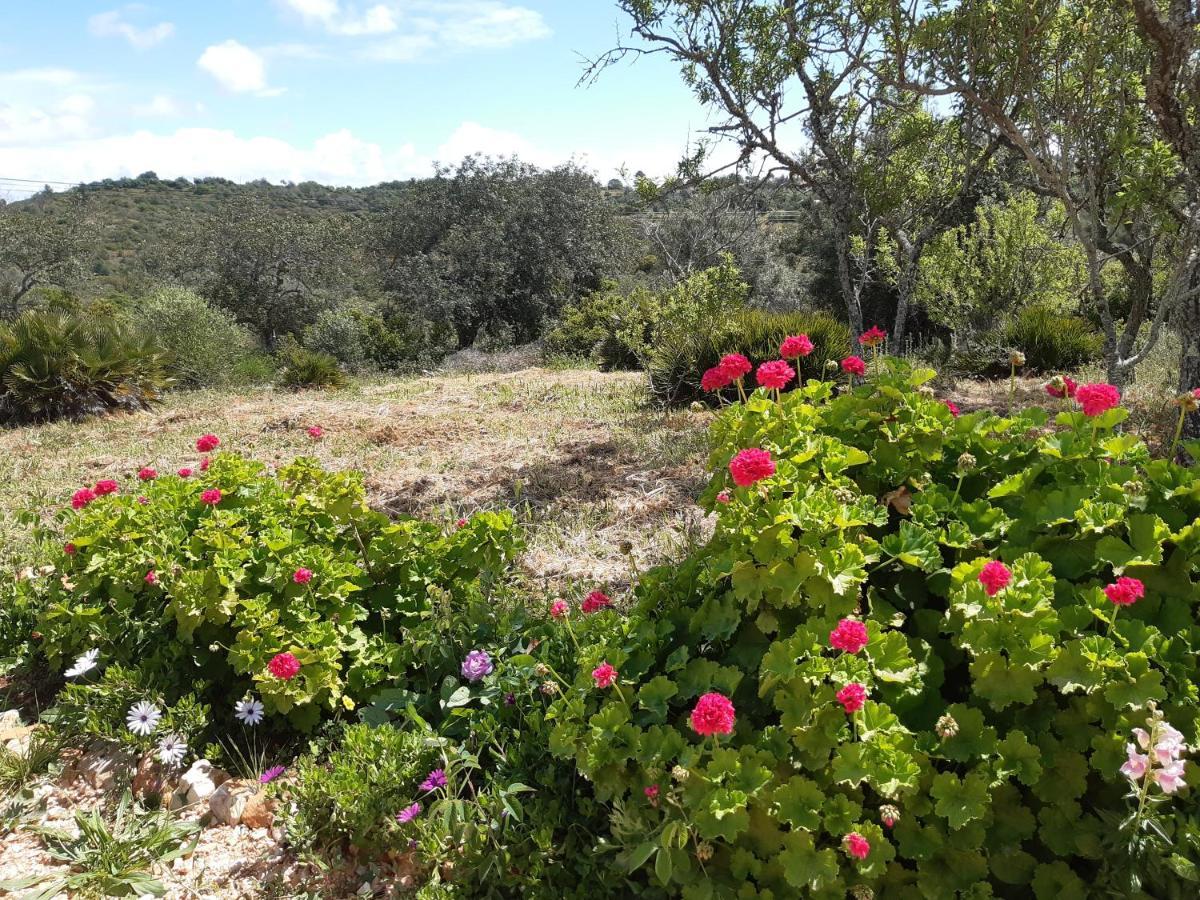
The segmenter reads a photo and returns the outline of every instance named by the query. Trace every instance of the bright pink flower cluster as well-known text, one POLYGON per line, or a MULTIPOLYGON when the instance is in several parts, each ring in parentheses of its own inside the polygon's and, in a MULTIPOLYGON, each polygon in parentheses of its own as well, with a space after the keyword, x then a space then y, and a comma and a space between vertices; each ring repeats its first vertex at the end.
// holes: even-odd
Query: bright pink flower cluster
POLYGON ((156 585, 158 582, 157 574, 155 570, 150 570, 144 577, 145 583, 149 585, 156 585))
POLYGON ((615 682, 619 673, 612 665, 605 661, 592 671, 592 677, 597 688, 606 689, 612 686, 615 682))
POLYGON ((958 418, 961 413, 959 407, 953 402, 949 400, 943 400, 944 404, 954 418, 958 418))
POLYGON ((787 384, 795 378, 795 370, 784 360, 775 360, 763 363, 758 368, 756 374, 757 383, 763 387, 774 390, 783 390, 787 384))
POLYGON ((64 545, 64 553, 69 556, 75 555, 77 551, 77 548, 75 544, 71 542, 69 542, 64 545))
POLYGON ((153 480, 158 477, 158 472, 153 468, 149 467, 145 467, 138 471, 138 479, 144 482, 153 480))
POLYGON ((707 392, 715 392, 724 388, 730 384, 732 380, 725 371, 719 365, 706 370, 701 377, 701 388, 707 392))
POLYGON ((319 425, 314 425, 307 428, 307 433, 310 438, 314 440, 320 440, 324 435, 324 429, 319 425))
POLYGON ((768 451, 757 448, 750 448, 739 451, 729 463, 729 469, 734 481, 738 486, 747 487, 775 474, 776 466, 768 451))
POLYGON ((643 789, 644 796, 652 802, 656 801, 659 795, 660 791, 658 784, 652 784, 643 789))
POLYGON ((841 361, 841 367, 844 372, 851 375, 864 376, 866 372, 866 364, 861 358, 855 355, 852 355, 841 361))
POLYGON ((867 692, 863 684, 852 682, 845 685, 836 695, 837 699, 842 705, 846 713, 851 714, 862 709, 867 696, 867 692))
POLYGON ((736 711, 730 699, 717 692, 709 692, 699 698, 690 716, 690 724, 694 731, 703 736, 731 733, 735 725, 736 711))
POLYGON ((702 375, 701 386, 703 390, 711 392, 719 391, 735 381, 739 381, 752 371, 752 366, 748 359, 740 354, 726 354, 717 365, 709 369, 702 375))
POLYGON ((71 504, 74 510, 79 510, 84 508, 98 497, 91 488, 83 488, 78 490, 73 494, 71 504))
POLYGON ((866 626, 858 620, 847 618, 842 618, 830 633, 829 638, 830 646, 841 651, 857 655, 868 643, 869 637, 866 626))
POLYGON ((185 479, 191 477, 193 473, 193 469, 186 467, 182 467, 177 472, 178 476, 185 479))
POLYGON ((219 489, 210 489, 204 491, 201 495, 201 502, 207 505, 214 506, 221 502, 223 495, 219 489))
POLYGON ((786 337, 780 347, 780 355, 785 359, 798 359, 809 355, 814 351, 814 346, 810 338, 805 334, 786 337))
POLYGON ((282 680, 291 680, 299 673, 301 666, 297 658, 291 652, 282 652, 275 655, 268 663, 268 670, 274 676, 282 680))
POLYGON ((1003 562, 992 560, 983 567, 978 577, 978 581, 983 585, 986 593, 990 597, 994 596, 1011 582, 1012 573, 1003 562))
POLYGON ((1062 376, 1048 383, 1044 387, 1048 395, 1061 399, 1066 398, 1072 398, 1076 396, 1078 385, 1074 380, 1067 376, 1062 376), (1061 381, 1061 387, 1056 383, 1061 381))
POLYGON ((844 839, 844 845, 848 853, 853 857, 860 860, 866 859, 870 852, 870 845, 868 840, 857 832, 853 832, 846 835, 844 839))
POLYGON ((1120 393, 1117 387, 1106 383, 1090 383, 1077 386, 1075 393, 1075 398, 1080 405, 1085 415, 1092 417, 1097 416, 1118 405, 1120 401, 1120 393))
POLYGON ((560 619, 566 616, 569 611, 569 605, 566 600, 559 598, 552 603, 550 609, 551 618, 560 619))
POLYGON ((195 445, 197 451, 201 453, 207 453, 216 449, 220 444, 220 439, 212 433, 203 435, 196 440, 195 445))
POLYGON ((117 493, 119 489, 119 484, 114 480, 106 479, 98 481, 95 485, 93 490, 97 496, 102 496, 117 493))
POLYGON ((1135 603, 1145 595, 1145 588, 1143 582, 1135 578, 1122 576, 1114 583, 1105 587, 1103 591, 1110 601, 1118 605, 1131 605, 1135 603))
POLYGON ((208 471, 210 464, 210 460, 207 456, 201 459, 199 465, 199 469, 204 472, 208 471))
POLYGON ((307 584, 313 579, 313 572, 307 568, 301 567, 295 570, 293 574, 293 583, 302 585, 307 584))
POLYGON ((873 326, 859 336, 858 341, 861 346, 874 347, 881 345, 887 341, 887 333, 877 326, 873 326))
POLYGON ((582 612, 586 614, 592 614, 597 612, 612 605, 612 601, 610 597, 597 589, 587 595, 581 605, 582 612))
POLYGON ((731 502, 731 496, 728 491, 723 490, 717 494, 716 498, 717 502, 723 504, 727 504, 731 502))

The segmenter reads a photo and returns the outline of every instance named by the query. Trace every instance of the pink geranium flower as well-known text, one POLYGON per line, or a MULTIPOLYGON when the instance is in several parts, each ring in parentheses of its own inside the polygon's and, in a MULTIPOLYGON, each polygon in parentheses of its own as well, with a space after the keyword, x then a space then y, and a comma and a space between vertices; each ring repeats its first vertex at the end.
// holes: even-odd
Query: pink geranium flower
POLYGON ((115 480, 105 479, 97 482, 93 490, 97 496, 103 496, 119 492, 119 488, 118 484, 115 480))
POLYGON ((715 392, 724 388, 730 384, 733 379, 725 369, 718 365, 707 370, 703 374, 701 378, 701 386, 704 391, 709 392, 715 392))
POLYGON ((71 504, 76 511, 84 508, 98 497, 91 488, 83 488, 78 490, 73 494, 71 504))
POLYGON ((69 556, 76 554, 77 550, 76 545, 73 543, 69 542, 64 545, 64 553, 69 556))
POLYGON ((182 467, 177 472, 178 476, 182 478, 187 478, 191 477, 193 473, 193 469, 186 467, 182 467))
POLYGON ((313 572, 306 568, 300 567, 295 570, 293 574, 293 582, 297 584, 307 584, 313 579, 313 572))
POLYGON ((201 502, 207 505, 214 506, 220 503, 222 499, 222 492, 218 489, 210 489, 204 491, 201 495, 201 502))
POLYGON ((843 618, 830 633, 829 640, 831 647, 853 654, 860 652, 869 642, 868 630, 863 623, 855 619, 843 618))
POLYGON ((307 433, 310 438, 314 440, 320 440, 324 434, 323 428, 319 425, 314 425, 307 428, 307 433))
POLYGON ((747 358, 741 354, 731 353, 724 356, 719 363, 719 367, 724 370, 728 377, 732 380, 738 380, 751 372, 753 367, 747 358))
POLYGON ((994 560, 988 562, 981 571, 978 577, 979 582, 983 585, 986 593, 990 597, 994 596, 1011 582, 1012 574, 1006 565, 999 561, 994 560))
POLYGON ((847 714, 852 714, 858 711, 863 707, 867 694, 865 687, 861 684, 853 682, 844 686, 836 695, 837 699, 843 706, 847 714))
POLYGON ((870 852, 870 845, 868 840, 857 832, 853 832, 845 836, 844 841, 844 845, 848 853, 855 858, 861 860, 866 859, 870 852))
POLYGON ((586 614, 592 614, 612 605, 612 601, 610 597, 601 591, 596 590, 589 593, 585 598, 581 605, 582 612, 586 614))
POLYGON ((144 482, 153 480, 157 478, 158 474, 156 470, 150 467, 145 467, 138 471, 138 479, 144 482))
POLYGON ((944 404, 954 418, 958 418, 961 414, 958 406, 953 402, 949 400, 943 400, 944 404))
POLYGON ((275 655, 268 663, 268 670, 274 676, 285 681, 291 680, 299 673, 301 665, 297 658, 290 652, 282 652, 275 655))
POLYGON ((789 382, 795 378, 795 371, 785 360, 776 360, 763 363, 758 367, 756 374, 757 383, 762 387, 773 390, 783 390, 789 382))
POLYGON ((785 338, 780 347, 780 355, 785 359, 798 359, 810 355, 814 349, 813 343, 805 333, 785 338))
POLYGON ((739 451, 729 463, 729 469, 734 481, 738 486, 747 487, 773 475, 777 469, 769 451, 757 448, 750 448, 739 451))
POLYGON ((616 681, 618 674, 617 670, 613 666, 607 662, 601 662, 603 663, 592 671, 592 676, 597 688, 604 689, 611 687, 616 681))
POLYGON ((877 326, 873 326, 859 336, 858 341, 861 346, 875 347, 880 345, 887 341, 887 333, 877 326))
POLYGON ((559 598, 552 603, 550 609, 551 618, 560 619, 566 616, 569 610, 569 604, 563 599, 559 598))
POLYGON ((1103 588, 1105 594, 1112 603, 1119 605, 1131 605, 1135 603, 1145 595, 1144 584, 1138 579, 1122 576, 1116 582, 1103 588))
POLYGON ((1075 398, 1085 414, 1090 417, 1097 416, 1118 405, 1120 401, 1120 392, 1115 386, 1105 383, 1090 383, 1078 386, 1075 393, 1075 398))
POLYGON ((860 357, 853 355, 842 360, 841 365, 842 370, 848 374, 859 376, 864 376, 866 372, 866 364, 860 357))
POLYGON ((216 449, 220 444, 220 440, 215 434, 205 434, 198 438, 195 443, 196 450, 201 453, 207 453, 216 449))
POLYGON ((690 722, 692 729, 702 736, 731 733, 735 725, 736 711, 732 702, 722 694, 710 691, 699 698, 690 716, 690 722))
POLYGON ((157 574, 155 570, 149 570, 144 577, 145 583, 149 585, 156 585, 158 582, 157 574))

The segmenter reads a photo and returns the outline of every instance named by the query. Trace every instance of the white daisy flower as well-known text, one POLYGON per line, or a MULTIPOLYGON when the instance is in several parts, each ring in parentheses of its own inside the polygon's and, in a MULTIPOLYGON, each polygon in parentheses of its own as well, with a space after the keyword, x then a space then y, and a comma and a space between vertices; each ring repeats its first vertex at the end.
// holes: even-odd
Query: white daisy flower
POLYGON ((127 727, 134 733, 143 736, 153 733, 162 714, 155 705, 145 701, 140 701, 131 708, 127 715, 127 727))
POLYGON ((235 717, 245 725, 256 726, 264 719, 264 706, 261 701, 253 698, 247 698, 235 703, 235 717))
POLYGON ((96 667, 99 654, 99 649, 91 649, 77 658, 71 667, 64 672, 64 677, 69 678, 73 678, 82 675, 96 667))
POLYGON ((177 735, 168 735, 161 740, 158 745, 159 749, 158 757, 161 762, 170 766, 179 766, 187 752, 187 743, 177 735))

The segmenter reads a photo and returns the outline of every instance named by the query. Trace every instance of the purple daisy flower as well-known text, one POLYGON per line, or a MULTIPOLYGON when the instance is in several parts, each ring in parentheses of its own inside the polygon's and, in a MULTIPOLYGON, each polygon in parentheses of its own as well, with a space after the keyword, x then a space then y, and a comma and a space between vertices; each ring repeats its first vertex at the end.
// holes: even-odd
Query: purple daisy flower
POLYGON ((438 768, 431 771, 420 785, 421 790, 427 792, 447 786, 447 779, 443 769, 438 768))
POLYGON ((286 772, 286 767, 282 766, 274 766, 263 772, 259 779, 261 784, 268 784, 280 777, 286 772))
POLYGON ((396 817, 398 822, 402 824, 409 822, 418 816, 421 812, 422 808, 419 802, 415 802, 402 810, 396 817))

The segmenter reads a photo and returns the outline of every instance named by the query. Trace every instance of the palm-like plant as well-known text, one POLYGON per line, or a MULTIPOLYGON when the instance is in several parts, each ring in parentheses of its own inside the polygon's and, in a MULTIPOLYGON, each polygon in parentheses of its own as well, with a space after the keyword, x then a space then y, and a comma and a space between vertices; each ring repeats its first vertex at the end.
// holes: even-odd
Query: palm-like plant
POLYGON ((29 310, 5 328, 0 326, 0 424, 48 421, 63 418, 75 420, 113 410, 145 409, 155 402, 172 381, 166 374, 166 357, 149 336, 141 335, 120 321, 79 312, 29 310))

